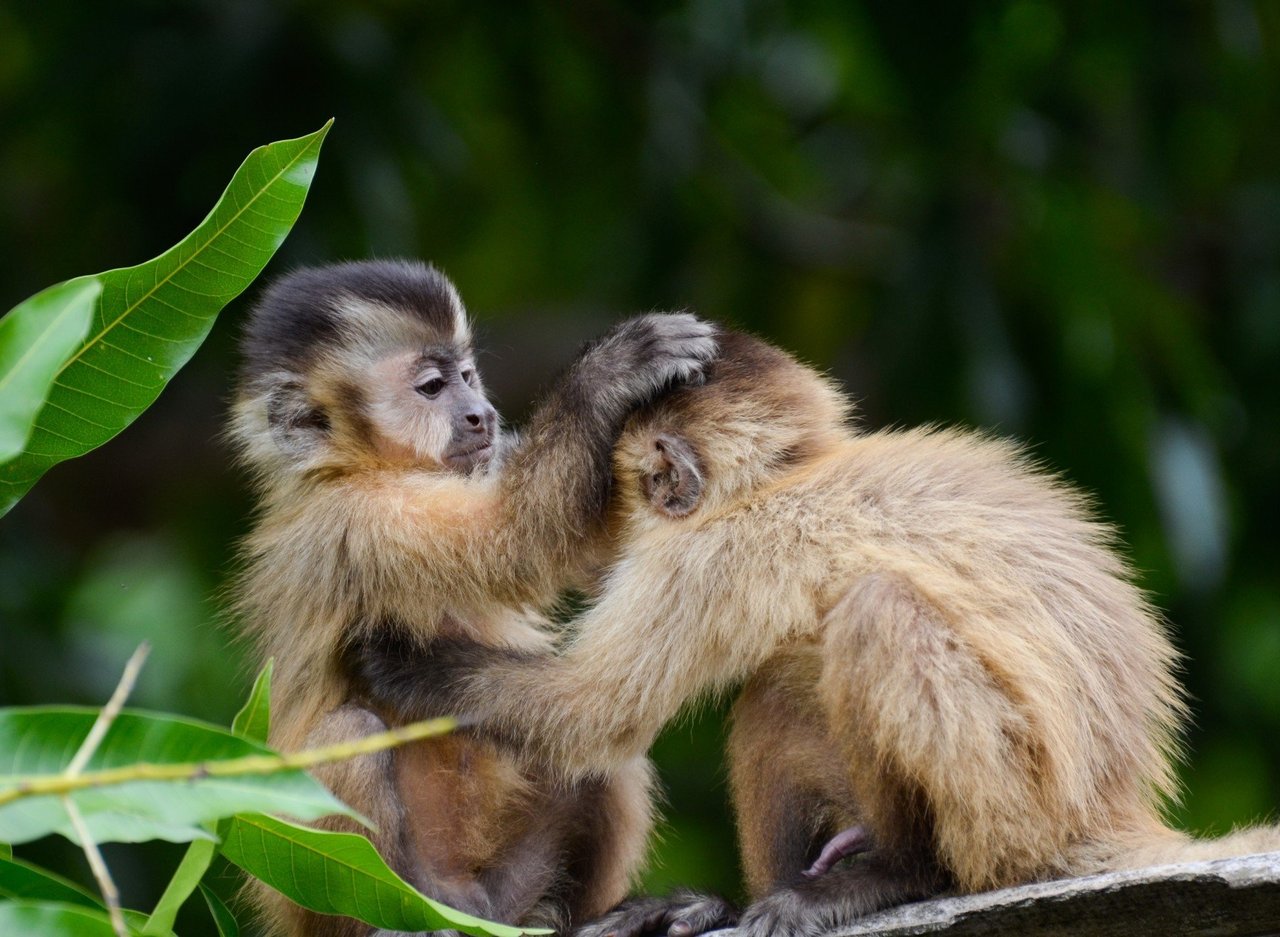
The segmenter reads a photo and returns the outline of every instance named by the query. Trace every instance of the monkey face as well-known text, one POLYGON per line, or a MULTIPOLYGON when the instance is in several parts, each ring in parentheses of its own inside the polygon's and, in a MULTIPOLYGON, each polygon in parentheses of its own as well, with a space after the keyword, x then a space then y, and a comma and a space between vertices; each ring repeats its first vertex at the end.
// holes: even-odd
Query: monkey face
POLYGON ((377 385, 371 412, 380 450, 387 456, 433 462, 449 470, 465 474, 488 464, 497 448, 498 422, 496 409, 488 402, 476 367, 468 350, 442 346, 419 351, 403 351, 385 358, 373 368, 377 385))

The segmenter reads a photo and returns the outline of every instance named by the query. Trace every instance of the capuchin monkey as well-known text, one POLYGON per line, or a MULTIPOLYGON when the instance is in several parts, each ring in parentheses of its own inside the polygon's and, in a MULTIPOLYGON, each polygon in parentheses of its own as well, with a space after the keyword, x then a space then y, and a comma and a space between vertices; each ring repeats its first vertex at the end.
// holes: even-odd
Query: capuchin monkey
MULTIPOLYGON (((464 308, 452 284, 436 270, 416 262, 347 263, 295 272, 268 289, 249 319, 230 433, 252 475, 260 500, 254 528, 244 543, 235 604, 263 659, 274 657, 272 746, 287 751, 360 737, 413 718, 380 694, 357 693, 338 662, 348 645, 387 640, 427 655, 436 641, 462 656, 492 652, 539 656, 554 650, 554 635, 539 614, 565 587, 585 582, 608 556, 607 518, 612 448, 628 414, 674 385, 698 381, 716 346, 712 328, 687 315, 645 315, 623 323, 586 348, 535 413, 523 441, 505 441, 480 379, 464 308)), ((396 871, 427 895, 475 916, 562 928, 600 914, 620 900, 644 855, 651 822, 651 772, 641 750, 598 773, 570 779, 485 738, 455 735, 316 769, 335 794, 377 824, 371 839, 396 871)), ((253 898, 274 934, 314 937, 364 937, 373 929, 354 920, 309 913, 259 884, 253 898)), ((349 818, 329 818, 318 827, 364 832, 349 818)), ((432 681, 429 666, 415 678, 432 681)))
MULTIPOLYGON (((1015 445, 986 435, 935 429, 862 433, 849 424, 850 403, 823 377, 758 339, 721 333, 721 353, 705 386, 685 387, 633 416, 614 452, 621 553, 563 655, 535 658, 514 649, 490 653, 487 662, 442 646, 419 656, 392 632, 371 633, 345 656, 353 681, 376 699, 416 717, 452 712, 476 719, 479 734, 517 745, 569 779, 608 774, 639 755, 687 702, 747 682, 734 708, 729 751, 731 783, 751 903, 739 921, 747 935, 818 935, 882 908, 948 891, 968 892, 1114 869, 1280 849, 1280 829, 1256 828, 1201 842, 1166 827, 1159 810, 1176 789, 1172 761, 1186 714, 1170 640, 1084 496, 1030 462, 1015 445)), ((734 923, 736 912, 718 899, 683 895, 632 901, 584 931, 590 935, 660 932, 679 937, 734 923)))

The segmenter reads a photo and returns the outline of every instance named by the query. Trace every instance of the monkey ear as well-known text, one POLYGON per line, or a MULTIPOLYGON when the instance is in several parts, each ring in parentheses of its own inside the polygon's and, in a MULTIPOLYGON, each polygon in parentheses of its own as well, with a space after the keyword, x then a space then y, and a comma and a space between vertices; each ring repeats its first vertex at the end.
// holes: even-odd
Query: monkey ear
POLYGON ((641 464, 641 488, 655 510, 669 517, 680 518, 689 515, 699 506, 704 486, 703 471, 695 449, 683 437, 664 433, 654 437, 652 449, 641 464))
POLYGON ((323 409, 313 404, 300 384, 290 381, 279 384, 272 389, 267 398, 267 419, 272 438, 282 451, 294 456, 304 456, 315 450, 327 437, 331 425, 323 409))

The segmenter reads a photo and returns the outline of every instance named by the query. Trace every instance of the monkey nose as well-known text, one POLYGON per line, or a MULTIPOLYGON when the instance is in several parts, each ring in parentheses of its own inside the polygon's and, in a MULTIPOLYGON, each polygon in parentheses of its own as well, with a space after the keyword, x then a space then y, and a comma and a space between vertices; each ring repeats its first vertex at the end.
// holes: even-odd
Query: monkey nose
POLYGON ((484 406, 470 410, 463 415, 464 430, 474 433, 489 433, 496 422, 496 410, 491 406, 484 406))

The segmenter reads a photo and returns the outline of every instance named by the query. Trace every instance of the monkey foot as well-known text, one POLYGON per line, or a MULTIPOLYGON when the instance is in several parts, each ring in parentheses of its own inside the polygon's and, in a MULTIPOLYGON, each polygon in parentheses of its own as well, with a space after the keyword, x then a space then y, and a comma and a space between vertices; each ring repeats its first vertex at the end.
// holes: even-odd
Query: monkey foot
POLYGON ((864 861, 846 867, 834 868, 820 877, 776 890, 750 905, 742 914, 737 931, 738 937, 821 937, 839 931, 875 911, 934 896, 942 890, 943 882, 937 869, 928 865, 911 867, 873 854, 864 861))
POLYGON ((630 899, 602 918, 574 931, 573 937, 691 937, 737 924, 739 913, 736 908, 716 896, 681 890, 668 897, 645 897, 630 899))
POLYGON ((870 837, 868 831, 859 824, 837 833, 823 848, 819 856, 810 867, 801 874, 806 878, 815 879, 826 873, 839 861, 845 857, 867 851, 870 847, 870 837))

